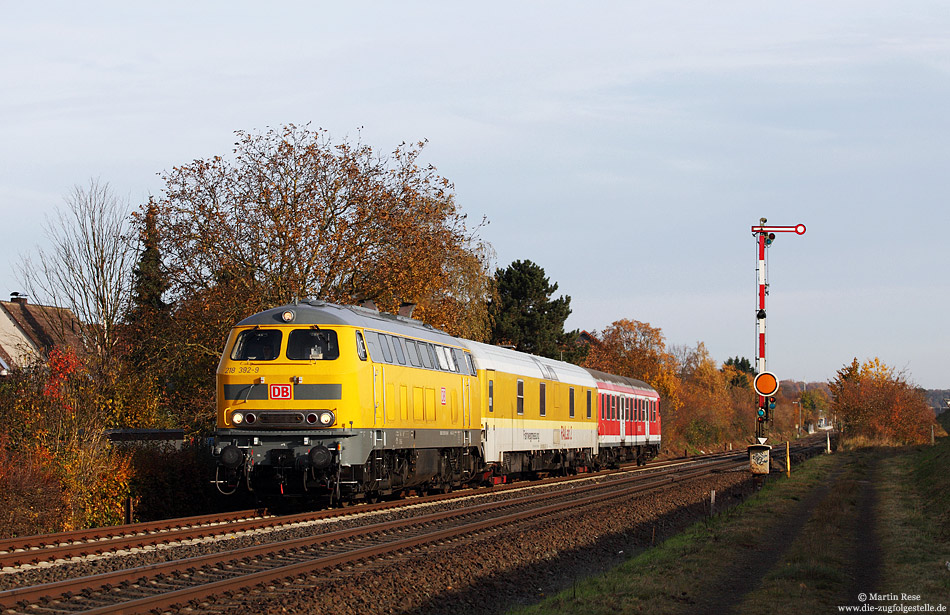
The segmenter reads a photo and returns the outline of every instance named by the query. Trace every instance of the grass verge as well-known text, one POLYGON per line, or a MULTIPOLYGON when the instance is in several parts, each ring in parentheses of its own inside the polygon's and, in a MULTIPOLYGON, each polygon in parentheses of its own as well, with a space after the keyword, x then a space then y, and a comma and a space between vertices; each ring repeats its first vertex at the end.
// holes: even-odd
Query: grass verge
POLYGON ((839 605, 856 604, 858 590, 919 597, 901 603, 909 606, 925 604, 950 606, 950 490, 950 438, 942 438, 937 446, 896 449, 868 448, 813 458, 794 471, 790 479, 771 479, 762 490, 739 506, 698 524, 654 548, 643 551, 613 571, 577 583, 573 587, 538 604, 514 612, 520 615, 579 613, 590 615, 625 613, 694 613, 698 612, 769 613, 838 612, 839 605))

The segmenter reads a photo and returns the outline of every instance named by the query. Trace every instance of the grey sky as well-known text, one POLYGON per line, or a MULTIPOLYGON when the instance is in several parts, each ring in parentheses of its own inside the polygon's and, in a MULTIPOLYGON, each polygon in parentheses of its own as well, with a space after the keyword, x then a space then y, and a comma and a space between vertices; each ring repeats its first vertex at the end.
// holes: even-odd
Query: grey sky
POLYGON ((571 328, 600 329, 623 317, 660 326, 671 344, 705 343, 715 359, 755 355, 755 244, 749 229, 763 215, 774 225, 807 224, 806 236, 780 236, 770 251, 769 368, 781 378, 825 380, 852 358, 879 357, 927 388, 950 387, 950 340, 946 201, 950 191, 950 5, 945 2, 659 2, 320 3, 166 2, 16 3, 2 0, 0 4, 0 208, 1 295, 19 288, 10 268, 24 252, 43 244, 42 223, 74 185, 98 176, 137 205, 163 188, 157 174, 180 163, 231 152, 234 130, 256 131, 292 122, 326 128, 338 139, 357 137, 383 152, 404 141, 429 139, 425 158, 455 184, 458 201, 473 220, 490 219, 481 235, 495 247, 498 267, 517 259, 533 259, 572 299, 571 328))

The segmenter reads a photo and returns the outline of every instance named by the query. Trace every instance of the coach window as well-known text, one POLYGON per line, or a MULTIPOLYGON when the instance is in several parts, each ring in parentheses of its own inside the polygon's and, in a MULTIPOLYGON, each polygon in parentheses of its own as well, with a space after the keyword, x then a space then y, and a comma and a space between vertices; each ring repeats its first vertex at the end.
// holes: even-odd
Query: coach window
POLYGON ((539 404, 540 416, 546 416, 546 383, 542 382, 541 381, 539 391, 539 404))
POLYGON ((363 336, 361 332, 357 331, 356 334, 357 350, 360 360, 366 361, 367 357, 367 354, 365 342, 363 336))
POLYGON ((611 420, 617 420, 617 395, 611 395, 611 420))
POLYGON ((569 417, 574 419, 575 415, 575 391, 573 387, 570 387, 569 392, 569 417))
POLYGON ((601 393, 599 396, 600 406, 600 419, 601 421, 605 420, 605 394, 601 393))
POLYGON ((493 412, 493 380, 488 380, 488 412, 491 413, 493 412))
POLYGON ((282 334, 280 330, 272 329, 251 329, 240 332, 231 353, 231 359, 238 361, 269 361, 275 359, 279 356, 282 339, 282 334))
POLYGON ((591 390, 587 390, 586 401, 586 419, 592 419, 592 394, 591 390))
POLYGON ((524 381, 520 379, 517 382, 517 415, 524 415, 524 381))

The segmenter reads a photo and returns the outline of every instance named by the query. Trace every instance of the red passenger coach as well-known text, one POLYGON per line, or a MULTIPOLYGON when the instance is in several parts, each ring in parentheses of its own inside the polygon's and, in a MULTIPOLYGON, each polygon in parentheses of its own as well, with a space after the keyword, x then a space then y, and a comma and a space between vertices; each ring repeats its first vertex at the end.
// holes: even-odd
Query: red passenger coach
POLYGON ((658 393, 645 382, 592 370, 588 370, 597 382, 598 394, 598 458, 603 465, 616 465, 622 462, 635 460, 641 465, 658 454, 661 442, 661 436, 658 393))

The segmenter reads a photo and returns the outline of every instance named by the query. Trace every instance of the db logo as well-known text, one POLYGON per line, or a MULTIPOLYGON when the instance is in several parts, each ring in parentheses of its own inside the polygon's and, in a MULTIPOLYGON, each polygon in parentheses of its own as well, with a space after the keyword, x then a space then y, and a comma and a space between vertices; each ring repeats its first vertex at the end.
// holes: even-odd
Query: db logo
POLYGON ((292 386, 289 384, 269 384, 269 398, 272 400, 292 400, 292 386))

